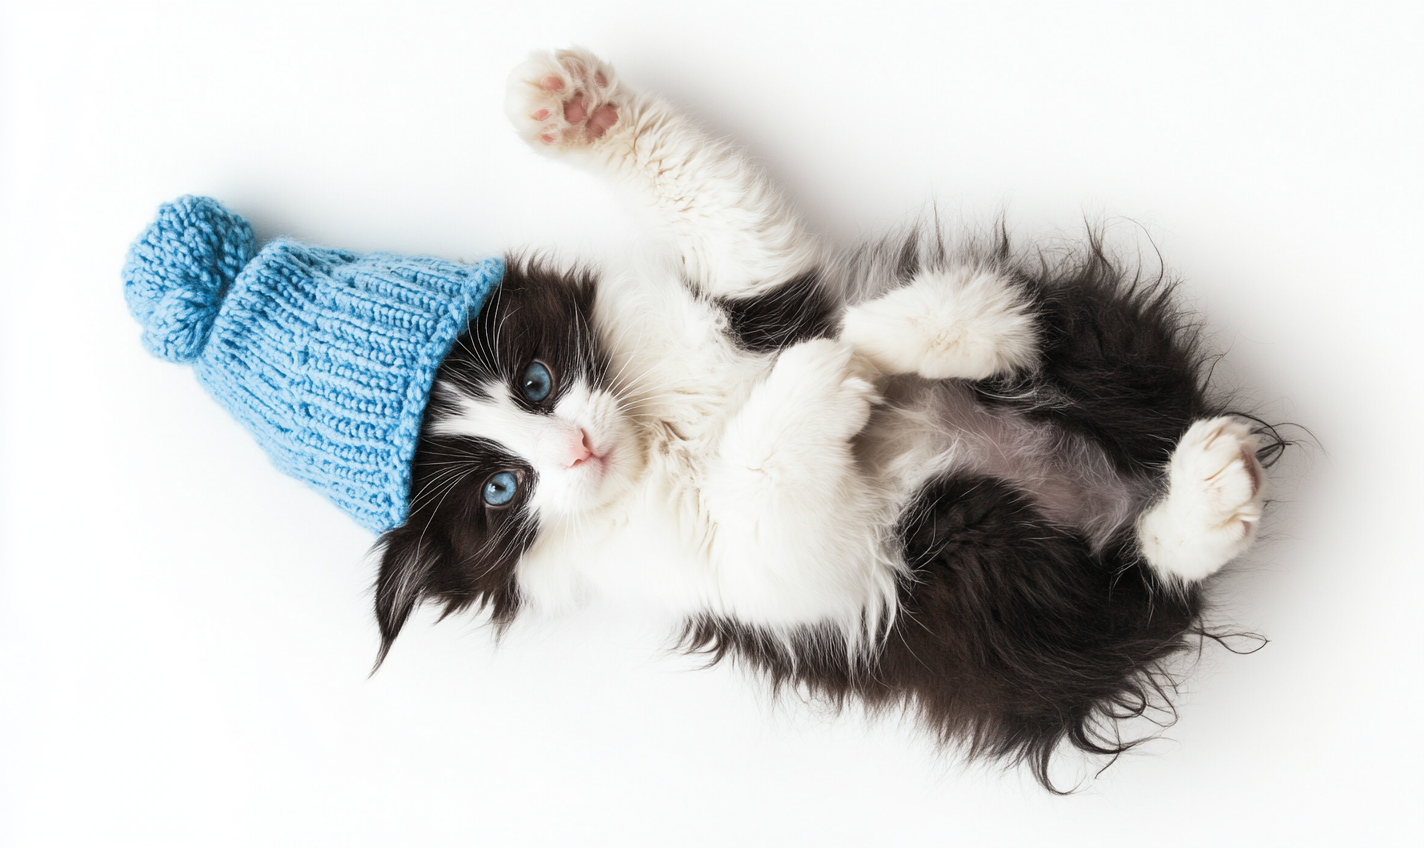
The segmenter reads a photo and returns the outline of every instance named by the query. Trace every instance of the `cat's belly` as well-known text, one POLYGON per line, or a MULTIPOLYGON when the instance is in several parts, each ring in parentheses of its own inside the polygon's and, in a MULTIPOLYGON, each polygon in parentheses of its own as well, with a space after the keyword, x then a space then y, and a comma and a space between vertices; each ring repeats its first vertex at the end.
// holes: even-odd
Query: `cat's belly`
POLYGON ((1097 546, 1133 520, 1152 495, 1152 481, 1121 476, 1100 448, 1047 422, 1031 420, 1027 416, 988 409, 976 400, 968 384, 954 381, 928 381, 915 377, 895 378, 886 388, 887 406, 879 411, 857 441, 858 457, 907 501, 929 481, 955 475, 987 477, 1002 481, 1029 497, 1048 520, 1080 531, 1097 546))

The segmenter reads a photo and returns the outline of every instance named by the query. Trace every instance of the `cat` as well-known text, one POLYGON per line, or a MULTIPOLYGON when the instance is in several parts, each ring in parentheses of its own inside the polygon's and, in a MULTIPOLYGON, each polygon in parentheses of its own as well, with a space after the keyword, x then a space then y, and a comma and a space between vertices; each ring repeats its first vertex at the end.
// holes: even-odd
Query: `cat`
POLYGON ((1015 255, 1001 226, 992 243, 952 250, 936 225, 845 252, 825 246, 739 149, 707 134, 660 99, 627 88, 610 65, 581 48, 536 54, 511 75, 507 111, 521 137, 539 151, 593 168, 633 191, 665 226, 680 263, 664 273, 610 275, 511 255, 504 280, 439 369, 416 452, 408 520, 382 536, 375 603, 381 634, 378 668, 416 606, 430 601, 450 613, 477 608, 502 630, 526 609, 557 614, 598 593, 641 599, 677 617, 681 648, 747 664, 777 688, 792 687, 835 704, 908 711, 938 740, 973 755, 1023 764, 1050 790, 1049 759, 1064 741, 1097 755, 1130 748, 1112 729, 1116 718, 1141 713, 1162 696, 1163 664, 1201 634, 1202 582, 1252 545, 1268 494, 1264 465, 1282 445, 1273 432, 1209 399, 1197 341, 1163 281, 1128 279, 1093 238, 1080 259, 1055 267, 1015 255))

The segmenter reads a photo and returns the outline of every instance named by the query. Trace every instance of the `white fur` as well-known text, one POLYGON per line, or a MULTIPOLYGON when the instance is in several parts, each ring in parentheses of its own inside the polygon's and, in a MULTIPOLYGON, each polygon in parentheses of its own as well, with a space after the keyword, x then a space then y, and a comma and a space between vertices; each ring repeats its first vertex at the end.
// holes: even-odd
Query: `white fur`
POLYGON ((1179 443, 1172 456, 1168 471, 1169 488, 1165 497, 1139 519, 1139 537, 1144 557, 1165 576, 1193 582, 1211 575, 1250 545, 1264 505, 1266 477, 1255 455, 1260 442, 1245 423, 1231 416, 1195 422, 1179 443))
POLYGON ((972 267, 919 274, 910 284, 847 310, 841 336, 884 372, 891 374, 916 374, 929 379, 982 379, 1032 366, 1037 356, 1037 341, 1027 299, 1006 277, 994 270, 972 267))
POLYGON ((720 577, 730 612, 747 621, 779 618, 782 625, 823 619, 854 620, 881 593, 888 595, 894 588, 885 571, 876 528, 883 523, 884 495, 856 464, 850 441, 864 427, 877 396, 871 383, 857 373, 849 345, 817 339, 784 350, 770 375, 759 384, 724 432, 702 489, 709 512, 717 518, 719 534, 712 545, 721 562, 720 577))

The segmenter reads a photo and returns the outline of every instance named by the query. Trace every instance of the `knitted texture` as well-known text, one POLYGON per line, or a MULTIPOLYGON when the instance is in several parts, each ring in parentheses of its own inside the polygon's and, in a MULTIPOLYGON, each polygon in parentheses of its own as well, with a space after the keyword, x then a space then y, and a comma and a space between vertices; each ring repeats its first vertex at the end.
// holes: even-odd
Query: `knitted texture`
POLYGON ((255 255, 250 225, 212 199, 188 196, 162 207, 156 219, 132 246, 124 271, 125 295, 130 311, 143 327, 143 343, 152 354, 176 362, 191 362, 199 380, 217 401, 247 427, 278 468, 314 487, 369 529, 379 532, 401 525, 406 515, 412 462, 421 421, 438 365, 504 274, 499 258, 467 266, 431 258, 319 248, 277 239, 255 255))

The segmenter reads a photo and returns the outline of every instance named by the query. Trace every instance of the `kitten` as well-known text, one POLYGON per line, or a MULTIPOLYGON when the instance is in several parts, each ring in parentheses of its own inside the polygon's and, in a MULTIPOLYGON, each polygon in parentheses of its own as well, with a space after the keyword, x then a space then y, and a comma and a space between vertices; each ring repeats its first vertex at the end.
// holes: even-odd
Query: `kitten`
POLYGON ((1086 751, 1111 754, 1129 748, 1111 733, 1111 718, 1142 713, 1160 692, 1161 664, 1200 632, 1201 582, 1251 545, 1267 492, 1262 464, 1280 445, 1208 400, 1195 342, 1163 285, 1123 279, 1095 242, 1076 266, 1054 269, 1015 260, 1003 235, 989 250, 953 253, 934 229, 844 254, 819 243, 762 175, 733 146, 709 137, 662 102, 624 87, 611 67, 581 49, 534 56, 511 76, 508 112, 521 136, 536 149, 591 166, 632 189, 663 221, 682 261, 677 274, 609 277, 511 257, 505 279, 440 369, 416 454, 409 520, 384 536, 376 595, 382 660, 418 603, 486 610, 501 629, 527 608, 554 613, 597 591, 642 598, 681 618, 683 648, 747 662, 778 686, 796 686, 836 703, 909 710, 940 740, 976 754, 1027 763, 1049 789, 1048 758, 1063 739, 1086 751))

